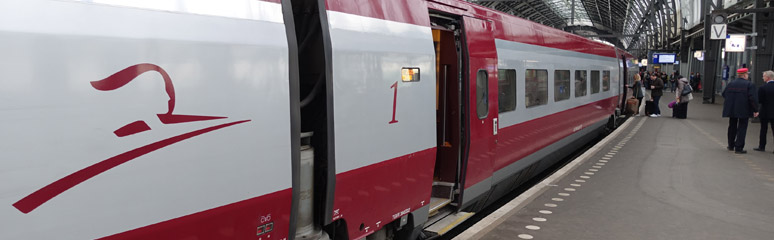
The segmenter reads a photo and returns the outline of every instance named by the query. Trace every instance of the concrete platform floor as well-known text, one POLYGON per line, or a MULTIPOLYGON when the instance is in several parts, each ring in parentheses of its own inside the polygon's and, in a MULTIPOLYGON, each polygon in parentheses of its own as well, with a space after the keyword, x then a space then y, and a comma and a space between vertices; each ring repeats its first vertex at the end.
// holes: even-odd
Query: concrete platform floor
POLYGON ((719 96, 716 104, 702 104, 699 93, 688 108, 688 119, 683 120, 671 118, 671 110, 665 106, 675 97, 667 92, 661 102, 662 118, 636 117, 628 119, 633 122, 617 137, 572 172, 554 183, 542 193, 492 229, 475 235, 479 239, 698 239, 753 239, 774 240, 774 141, 770 132, 767 152, 752 151, 758 144, 759 123, 749 123, 746 148, 748 154, 739 154, 726 150, 726 135, 728 120, 721 117, 723 99, 719 96))

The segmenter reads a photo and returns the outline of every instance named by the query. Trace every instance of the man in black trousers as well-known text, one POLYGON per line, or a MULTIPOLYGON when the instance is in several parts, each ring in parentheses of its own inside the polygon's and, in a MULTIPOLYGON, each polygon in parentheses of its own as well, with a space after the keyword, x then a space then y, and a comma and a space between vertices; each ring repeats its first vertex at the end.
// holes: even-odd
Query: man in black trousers
POLYGON ((774 71, 765 71, 763 74, 763 79, 766 83, 758 89, 758 101, 760 104, 760 110, 759 117, 761 125, 760 134, 759 146, 753 150, 760 151, 765 151, 766 139, 768 124, 771 123, 774 132, 774 71))
POLYGON ((656 75, 654 74, 655 75, 651 75, 651 81, 650 85, 651 93, 651 97, 653 100, 653 113, 649 116, 652 117, 660 117, 661 113, 659 105, 659 101, 662 95, 663 95, 664 81, 656 75))
POLYGON ((741 68, 737 70, 738 78, 729 83, 722 93, 724 98, 723 117, 729 117, 728 138, 728 150, 733 151, 738 154, 748 153, 744 148, 747 127, 749 118, 758 116, 757 103, 755 96, 755 85, 748 80, 748 68, 741 68))

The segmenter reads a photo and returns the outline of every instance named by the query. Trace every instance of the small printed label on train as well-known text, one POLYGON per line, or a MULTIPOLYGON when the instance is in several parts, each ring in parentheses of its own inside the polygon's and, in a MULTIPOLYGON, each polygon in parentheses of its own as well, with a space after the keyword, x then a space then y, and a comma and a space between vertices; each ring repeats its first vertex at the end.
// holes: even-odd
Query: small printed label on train
POLYGON ((394 219, 398 219, 397 218, 407 214, 410 212, 410 208, 408 208, 398 213, 392 215, 393 220, 394 219))

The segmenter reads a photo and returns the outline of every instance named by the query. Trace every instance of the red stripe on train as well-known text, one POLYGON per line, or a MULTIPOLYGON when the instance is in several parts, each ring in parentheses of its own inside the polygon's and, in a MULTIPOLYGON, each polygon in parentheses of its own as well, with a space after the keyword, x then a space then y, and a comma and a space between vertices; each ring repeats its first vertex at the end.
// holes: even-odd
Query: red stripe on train
POLYGON ((240 239, 258 239, 257 232, 259 227, 272 223, 272 230, 260 236, 262 240, 275 239, 284 239, 288 237, 291 202, 292 192, 290 188, 272 193, 192 214, 161 222, 110 236, 102 238, 107 240, 122 239, 240 239))

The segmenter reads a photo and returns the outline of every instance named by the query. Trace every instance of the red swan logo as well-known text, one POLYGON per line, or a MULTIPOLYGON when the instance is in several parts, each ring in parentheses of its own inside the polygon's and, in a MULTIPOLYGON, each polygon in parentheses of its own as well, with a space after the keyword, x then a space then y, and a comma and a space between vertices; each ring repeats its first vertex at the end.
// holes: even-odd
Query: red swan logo
MULTIPOLYGON (((187 139, 210 132, 250 121, 251 120, 241 120, 212 126, 160 140, 131 150, 101 161, 62 178, 32 193, 13 204, 18 210, 26 214, 65 191, 95 176, 127 162, 149 153, 187 139)), ((154 64, 144 63, 131 66, 119 71, 104 79, 97 81, 92 81, 91 85, 96 89, 102 91, 111 91, 122 87, 144 73, 152 71, 160 74, 164 80, 166 93, 169 97, 168 106, 168 111, 157 115, 162 124, 171 124, 222 119, 228 117, 193 115, 187 115, 173 114, 175 103, 175 93, 171 78, 164 69, 154 64)), ((128 124, 114 131, 115 136, 122 137, 146 131, 152 130, 145 121, 139 120, 128 124)))

